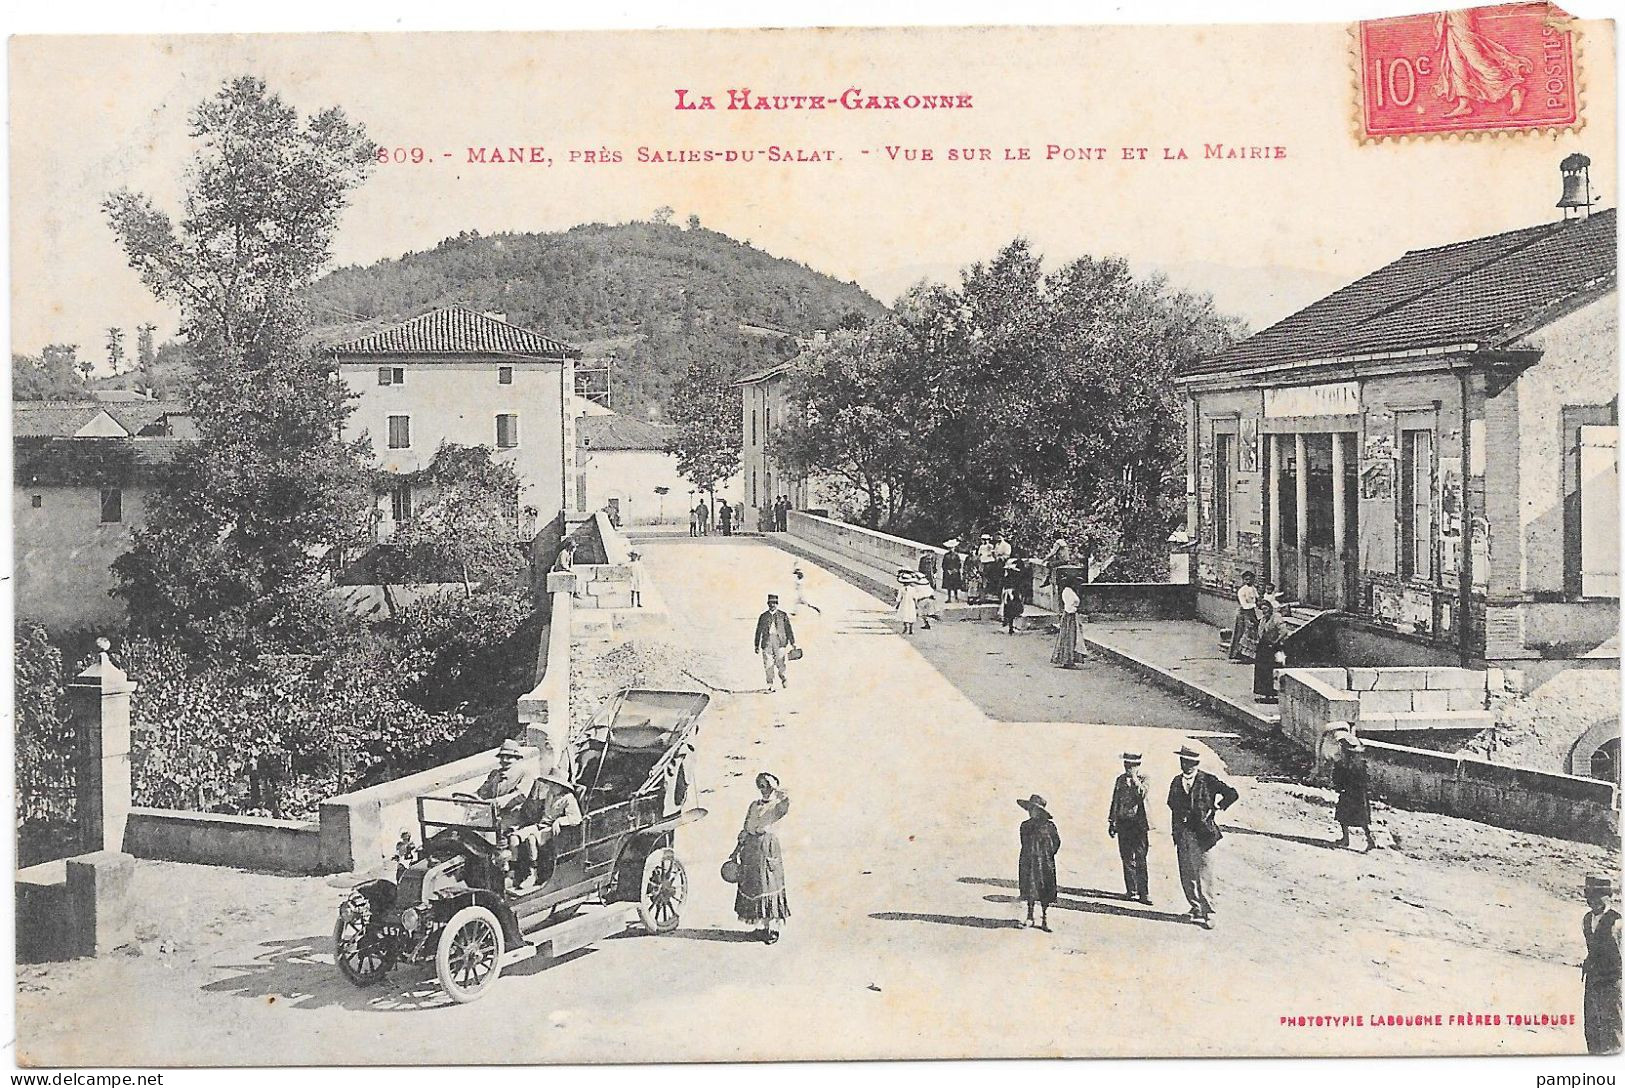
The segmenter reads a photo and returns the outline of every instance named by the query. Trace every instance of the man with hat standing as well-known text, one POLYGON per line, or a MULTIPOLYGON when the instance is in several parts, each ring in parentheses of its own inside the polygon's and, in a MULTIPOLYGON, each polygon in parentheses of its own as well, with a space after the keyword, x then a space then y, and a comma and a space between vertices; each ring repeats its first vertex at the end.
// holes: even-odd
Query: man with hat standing
POLYGON ((775 594, 769 594, 766 599, 766 610, 759 615, 755 631, 754 650, 761 655, 768 691, 774 691, 774 677, 776 671, 781 686, 788 687, 786 664, 788 650, 796 644, 793 629, 788 615, 779 609, 779 597, 775 594))
POLYGON ((1581 922, 1587 953, 1581 966, 1583 986, 1583 1024, 1588 1052, 1592 1054, 1614 1054, 1620 1051, 1622 1042, 1621 1001, 1621 916, 1614 904, 1617 894, 1617 883, 1611 875, 1591 874, 1586 877, 1584 893, 1590 909, 1581 922))
POLYGON ((1047 909, 1057 899, 1057 874, 1055 857, 1062 845, 1058 830, 1047 810, 1047 803, 1039 794, 1033 794, 1027 799, 1018 799, 1016 803, 1028 811, 1028 818, 1020 825, 1020 853, 1018 861, 1018 880, 1020 895, 1026 904, 1026 925, 1032 925, 1034 903, 1038 904, 1041 912, 1039 928, 1048 932, 1047 909))
POLYGON ((1149 846, 1149 825, 1146 804, 1148 784, 1140 770, 1142 759, 1140 753, 1126 752, 1122 755, 1124 770, 1115 781, 1108 817, 1108 835, 1117 840, 1122 865, 1126 896, 1149 906, 1147 854, 1149 846))
POLYGON ((1211 851, 1223 836, 1216 823, 1216 813, 1227 809, 1240 797, 1236 790, 1213 774, 1199 770, 1201 754, 1185 744, 1178 752, 1182 772, 1169 783, 1168 803, 1172 816, 1172 832, 1182 887, 1191 907, 1189 918, 1206 929, 1212 929, 1212 872, 1211 851))

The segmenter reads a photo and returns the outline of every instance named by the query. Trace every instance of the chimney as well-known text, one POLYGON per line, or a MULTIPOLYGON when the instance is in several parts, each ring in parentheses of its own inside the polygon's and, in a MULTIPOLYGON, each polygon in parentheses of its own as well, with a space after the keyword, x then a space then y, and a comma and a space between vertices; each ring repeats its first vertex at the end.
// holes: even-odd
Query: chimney
POLYGON ((1576 151, 1563 159, 1560 165, 1563 188, 1562 194, 1555 206, 1563 210, 1563 220, 1588 218, 1591 206, 1595 203, 1591 193, 1589 177, 1590 158, 1576 151))
POLYGON ((506 312, 500 311, 484 311, 483 316, 502 322, 507 323, 507 316, 506 312))

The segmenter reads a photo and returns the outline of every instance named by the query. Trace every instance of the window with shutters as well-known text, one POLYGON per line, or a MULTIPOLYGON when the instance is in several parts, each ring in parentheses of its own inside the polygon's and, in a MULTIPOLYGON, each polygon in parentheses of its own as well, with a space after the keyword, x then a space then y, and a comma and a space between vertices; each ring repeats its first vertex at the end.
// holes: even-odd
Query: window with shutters
POLYGON ((398 523, 409 521, 413 515, 413 485, 408 481, 402 481, 391 490, 391 507, 392 519, 398 523))
POLYGON ((120 489, 115 488, 101 489, 100 516, 101 523, 106 524, 118 523, 122 522, 122 494, 120 489))
POLYGON ((508 385, 512 385, 514 371, 512 366, 501 366, 498 371, 499 377, 499 384, 508 385))
POLYGON ((1231 546, 1232 508, 1232 469, 1235 434, 1215 432, 1214 436, 1213 477, 1213 498, 1212 503, 1214 538, 1214 546, 1220 550, 1229 550, 1231 546))
POLYGON ((410 417, 406 415, 389 415, 388 420, 388 449, 405 449, 410 448, 410 417))
POLYGON ((381 366, 377 372, 379 386, 400 385, 404 384, 404 368, 381 366))
POLYGON ((498 448, 506 449, 517 447, 520 441, 519 436, 518 416, 514 412, 496 415, 496 443, 498 448))
POLYGON ((1407 430, 1402 431, 1400 515, 1402 575, 1416 580, 1427 581, 1433 578, 1433 559, 1436 540, 1433 513, 1434 479, 1432 430, 1407 430))

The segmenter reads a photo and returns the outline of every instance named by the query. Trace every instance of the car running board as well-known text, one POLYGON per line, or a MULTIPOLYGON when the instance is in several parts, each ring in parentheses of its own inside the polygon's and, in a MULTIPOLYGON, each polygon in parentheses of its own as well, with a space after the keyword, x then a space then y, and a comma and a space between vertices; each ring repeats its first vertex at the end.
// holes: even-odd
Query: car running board
POLYGON ((549 958, 558 958, 595 942, 623 931, 635 916, 635 904, 616 903, 586 909, 579 915, 563 922, 541 926, 526 936, 526 943, 504 954, 504 967, 540 955, 549 958))

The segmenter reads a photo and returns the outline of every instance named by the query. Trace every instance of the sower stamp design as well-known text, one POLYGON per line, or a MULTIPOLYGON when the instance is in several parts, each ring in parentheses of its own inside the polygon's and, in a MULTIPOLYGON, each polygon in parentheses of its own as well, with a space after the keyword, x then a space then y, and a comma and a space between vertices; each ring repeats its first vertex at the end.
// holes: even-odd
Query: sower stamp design
POLYGON ((1361 135, 1365 139, 1574 127, 1580 124, 1575 39, 1567 14, 1548 3, 1527 3, 1459 10, 1360 22, 1356 31, 1361 135))

